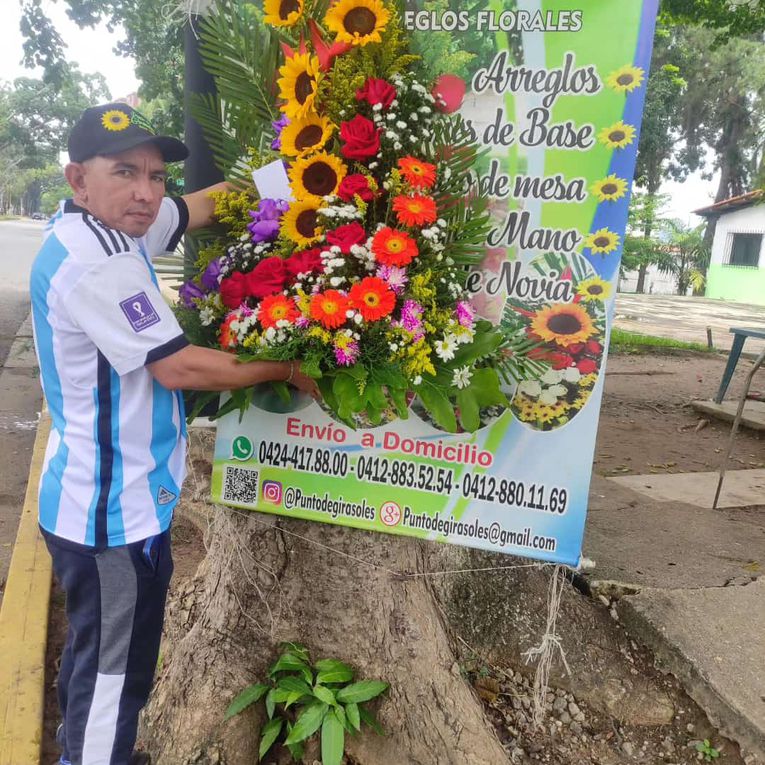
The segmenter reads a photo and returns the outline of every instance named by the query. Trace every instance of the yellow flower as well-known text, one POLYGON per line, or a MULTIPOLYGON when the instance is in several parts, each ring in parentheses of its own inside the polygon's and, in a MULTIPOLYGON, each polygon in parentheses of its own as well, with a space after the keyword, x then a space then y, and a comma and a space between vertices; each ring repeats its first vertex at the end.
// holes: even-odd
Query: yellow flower
POLYGON ((592 253, 607 254, 612 252, 620 246, 620 239, 619 235, 605 228, 602 228, 588 236, 585 240, 584 247, 591 249, 592 253))
POLYGON ((611 126, 604 128, 598 135, 598 140, 607 147, 613 149, 621 149, 631 144, 634 140, 636 133, 635 127, 620 121, 611 126))
POLYGON ((423 303, 436 295, 436 290, 431 286, 432 274, 430 269, 421 274, 418 274, 410 278, 409 287, 413 298, 423 303))
POLYGON ((319 326, 312 326, 307 332, 307 337, 315 338, 328 345, 331 341, 332 337, 329 331, 319 326))
POLYGON ((304 0, 264 0, 264 22, 273 26, 280 27, 290 27, 295 25, 299 21, 302 16, 304 8, 304 0))
POLYGON ((600 202, 607 201, 615 201, 623 197, 626 193, 628 185, 626 180, 618 177, 614 173, 597 182, 590 188, 600 202))
POLYGON ((289 210, 282 216, 281 225, 281 234, 295 243, 301 248, 309 247, 320 239, 323 232, 317 222, 318 212, 322 204, 309 198, 291 203, 289 210))
POLYGON ((277 82, 280 89, 279 97, 286 101, 281 110, 291 119, 297 119, 303 117, 314 109, 320 74, 319 57, 296 53, 286 61, 279 71, 282 76, 277 82))
POLYGON ((612 290, 612 286, 609 282, 602 280, 599 276, 594 276, 579 283, 577 289, 577 293, 583 298, 584 302, 605 301, 611 294, 612 290))
POLYGON ((597 373, 591 373, 580 377, 578 382, 578 386, 584 388, 588 388, 594 386, 596 382, 598 377, 597 373))
POLYGON ((371 42, 379 43, 383 41, 379 33, 384 30, 390 18, 390 13, 380 0, 339 0, 328 11, 325 18, 325 25, 336 34, 336 41, 356 45, 364 46, 371 42))
POLYGON ((571 405, 571 409, 580 410, 584 407, 588 400, 590 395, 590 391, 587 391, 580 394, 574 401, 571 405))
POLYGON ((101 122, 103 127, 110 132, 126 130, 131 124, 130 117, 123 110, 113 109, 105 112, 102 116, 101 122))
POLYGON ((626 65, 611 73, 607 79, 607 85, 618 92, 627 93, 631 92, 641 86, 643 82, 645 73, 643 69, 630 65, 626 65))
POLYGON ((282 153, 288 156, 302 157, 322 149, 331 136, 335 127, 328 118, 319 115, 312 111, 304 116, 289 123, 281 132, 280 137, 282 153))
POLYGON ((326 152, 322 152, 306 158, 299 158, 292 166, 289 172, 291 187, 296 198, 321 200, 323 196, 335 194, 340 184, 347 172, 347 167, 339 158, 326 152))
POLYGON ((435 376, 436 372, 435 368, 431 360, 432 349, 423 338, 414 343, 404 346, 400 352, 396 355, 396 359, 402 361, 402 367, 405 373, 412 378, 426 373, 435 376))
POLYGON ((560 346, 564 347, 585 341, 598 332, 584 306, 572 302, 571 304, 556 304, 545 307, 535 314, 531 326, 532 332, 546 342, 554 342, 560 346))

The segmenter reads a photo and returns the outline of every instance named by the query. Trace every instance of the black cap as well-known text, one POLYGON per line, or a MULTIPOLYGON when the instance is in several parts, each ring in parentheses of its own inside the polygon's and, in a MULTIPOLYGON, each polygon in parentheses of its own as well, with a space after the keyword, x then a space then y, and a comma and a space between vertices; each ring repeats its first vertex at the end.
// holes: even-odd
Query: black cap
POLYGON ((124 103, 117 102, 87 108, 72 129, 68 141, 68 151, 71 162, 81 162, 98 155, 112 155, 131 149, 146 143, 152 143, 159 149, 165 162, 173 162, 186 159, 189 153, 188 149, 183 142, 175 138, 157 135, 150 121, 136 110, 124 103))

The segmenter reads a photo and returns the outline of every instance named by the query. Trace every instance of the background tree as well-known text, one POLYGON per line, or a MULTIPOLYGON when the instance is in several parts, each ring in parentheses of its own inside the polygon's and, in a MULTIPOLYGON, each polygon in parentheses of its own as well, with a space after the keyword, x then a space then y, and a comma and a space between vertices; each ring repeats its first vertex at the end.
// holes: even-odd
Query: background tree
POLYGON ((661 27, 657 30, 651 72, 647 85, 645 110, 635 171, 635 183, 644 191, 633 196, 630 221, 631 235, 625 243, 626 270, 638 269, 637 293, 644 293, 647 268, 653 261, 654 246, 652 237, 658 212, 666 200, 658 197, 660 188, 669 177, 680 181, 698 167, 699 161, 676 162, 678 149, 677 136, 681 126, 681 104, 687 81, 680 75, 683 51, 674 32, 661 27))
MULTIPOLYGON (((115 46, 115 55, 132 56, 136 62, 136 76, 142 83, 139 93, 144 100, 161 99, 164 107, 155 114, 156 126, 163 132, 178 136, 183 133, 183 45, 182 14, 175 4, 144 0, 59 0, 66 8, 67 15, 81 28, 91 28, 103 21, 111 31, 120 25, 126 36, 115 46)), ((27 66, 42 66, 44 83, 57 88, 63 87, 71 75, 72 66, 66 59, 66 45, 50 18, 42 9, 42 0, 23 0, 21 28, 24 38, 24 61, 27 66)))
POLYGON ((643 293, 645 288, 645 279, 648 267, 658 262, 661 256, 661 242, 658 236, 663 220, 663 211, 669 199, 668 195, 655 192, 635 190, 631 199, 620 272, 638 271, 637 293, 643 293))
POLYGON ((765 31, 765 5, 759 0, 662 0, 661 11, 663 20, 672 23, 703 25, 716 30, 718 40, 733 36, 756 35, 765 31))
POLYGON ((658 267, 660 271, 673 275, 677 282, 676 295, 686 295, 690 286, 696 292, 703 290, 711 252, 704 242, 705 223, 691 228, 681 221, 670 219, 662 221, 662 228, 666 239, 659 249, 658 267))

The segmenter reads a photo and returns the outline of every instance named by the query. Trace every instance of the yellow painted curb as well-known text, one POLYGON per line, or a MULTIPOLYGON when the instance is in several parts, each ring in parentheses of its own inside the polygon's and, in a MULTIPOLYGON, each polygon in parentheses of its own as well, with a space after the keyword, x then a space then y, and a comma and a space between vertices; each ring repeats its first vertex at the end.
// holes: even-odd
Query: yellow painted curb
POLYGON ((51 560, 38 528, 38 487, 50 426, 50 418, 45 410, 39 424, 33 450, 25 498, 0 612, 0 765, 39 765, 42 739, 44 702, 44 673, 51 577, 51 560))

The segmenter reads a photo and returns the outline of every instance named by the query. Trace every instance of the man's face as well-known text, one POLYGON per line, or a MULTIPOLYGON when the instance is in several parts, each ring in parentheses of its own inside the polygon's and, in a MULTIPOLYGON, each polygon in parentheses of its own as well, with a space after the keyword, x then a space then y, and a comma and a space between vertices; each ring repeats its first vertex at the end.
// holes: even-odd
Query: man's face
POLYGON ((166 170, 159 149, 150 143, 115 155, 94 157, 82 163, 75 163, 74 181, 69 178, 75 192, 75 200, 83 206, 94 216, 110 227, 134 237, 143 236, 156 218, 165 192, 166 170))

